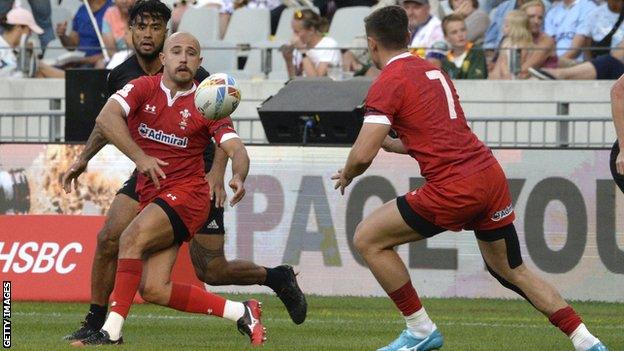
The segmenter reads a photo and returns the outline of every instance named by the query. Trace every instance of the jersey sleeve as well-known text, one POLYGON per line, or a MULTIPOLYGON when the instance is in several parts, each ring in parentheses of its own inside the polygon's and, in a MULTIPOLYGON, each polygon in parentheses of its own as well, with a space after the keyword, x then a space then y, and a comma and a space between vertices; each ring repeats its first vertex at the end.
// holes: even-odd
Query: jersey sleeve
POLYGON ((364 123, 371 123, 391 125, 399 109, 401 103, 401 99, 403 95, 403 91, 399 80, 386 79, 382 76, 371 85, 365 101, 365 106, 364 123))
POLYGON ((125 117, 130 116, 150 96, 150 81, 145 77, 140 77, 129 82, 121 89, 111 95, 110 99, 117 101, 121 106, 124 111, 125 117))
POLYGON ((232 121, 230 117, 227 117, 219 120, 208 122, 208 128, 210 136, 214 139, 218 146, 219 145, 228 140, 236 138, 240 138, 237 133, 233 127, 232 121))

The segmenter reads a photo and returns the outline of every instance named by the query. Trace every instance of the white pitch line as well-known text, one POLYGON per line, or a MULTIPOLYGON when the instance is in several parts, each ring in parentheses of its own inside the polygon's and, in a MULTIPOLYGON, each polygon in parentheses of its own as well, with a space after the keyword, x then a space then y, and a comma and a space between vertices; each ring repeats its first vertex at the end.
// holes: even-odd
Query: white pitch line
MULTIPOLYGON (((544 328, 544 325, 517 323, 511 323, 507 324, 501 323, 469 322, 436 321, 436 325, 454 326, 477 327, 508 328, 517 328, 540 329, 544 328)), ((128 318, 131 320, 135 319, 156 320, 205 320, 207 316, 200 316, 196 315, 188 316, 175 316, 148 314, 132 315, 128 318)), ((14 316, 56 317, 72 317, 81 318, 85 315, 74 313, 60 313, 56 312, 52 313, 30 312, 12 312, 13 317, 14 316)), ((356 324, 369 324, 371 321, 358 321, 343 319, 320 320, 311 318, 313 319, 307 319, 305 323, 310 324, 343 324, 347 323, 356 324)), ((599 325, 593 324, 592 327, 596 329, 624 330, 624 325, 599 325)), ((274 322, 290 322, 291 320, 287 318, 263 317, 263 320, 274 322)), ((403 321, 398 320, 396 321, 378 321, 375 323, 390 324, 404 325, 403 321)))

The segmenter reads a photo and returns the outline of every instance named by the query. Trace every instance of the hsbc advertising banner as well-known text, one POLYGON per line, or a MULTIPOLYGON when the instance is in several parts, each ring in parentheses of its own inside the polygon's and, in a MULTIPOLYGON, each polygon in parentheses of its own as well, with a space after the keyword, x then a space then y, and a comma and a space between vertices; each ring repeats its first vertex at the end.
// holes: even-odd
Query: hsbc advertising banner
MULTIPOLYGON (((349 148, 291 147, 248 147, 252 164, 245 199, 235 207, 226 209, 226 255, 230 258, 247 258, 265 266, 293 264, 300 273, 300 284, 307 293, 326 295, 384 295, 351 243, 355 228, 364 216, 380 205, 423 184, 417 163, 407 156, 380 152, 368 172, 354 181, 343 197, 334 189, 330 176, 342 166, 349 148)), ((0 267, 3 277, 13 282, 13 295, 16 300, 88 300, 90 270, 96 239, 104 214, 116 191, 132 170, 133 164, 113 147, 107 146, 90 163, 88 172, 82 176, 78 192, 65 196, 58 184, 60 173, 70 165, 82 146, 46 145, 0 145, 0 267)), ((517 226, 524 262, 558 287, 565 298, 624 302, 624 198, 611 179, 608 167, 609 150, 494 150, 508 177, 516 212, 517 226)), ((498 284, 486 271, 472 232, 445 232, 425 242, 400 246, 397 250, 408 265, 413 282, 421 295, 440 297, 517 297, 498 284)), ((174 273, 175 278, 197 283, 184 246, 174 273)), ((207 287, 214 292, 267 292, 265 287, 207 287)))

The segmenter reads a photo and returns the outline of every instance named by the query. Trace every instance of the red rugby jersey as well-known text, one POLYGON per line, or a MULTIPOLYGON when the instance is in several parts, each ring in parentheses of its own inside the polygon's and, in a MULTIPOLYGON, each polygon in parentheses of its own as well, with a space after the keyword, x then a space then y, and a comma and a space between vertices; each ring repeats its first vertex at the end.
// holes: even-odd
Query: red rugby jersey
POLYGON ((371 86, 365 101, 366 107, 364 122, 388 124, 396 131, 409 155, 417 160, 422 174, 428 182, 442 184, 464 178, 497 162, 490 151, 476 136, 468 126, 455 89, 451 81, 445 73, 425 60, 407 53, 392 58, 371 86))
POLYGON ((161 159, 170 164, 161 167, 167 179, 159 179, 162 189, 157 191, 150 178, 142 174, 138 176, 137 191, 141 201, 150 200, 159 193, 173 184, 184 182, 202 184, 204 175, 204 162, 202 153, 213 137, 218 145, 227 140, 238 137, 229 117, 214 121, 206 120, 195 107, 194 101, 195 83, 190 90, 178 92, 172 99, 169 89, 162 83, 162 74, 154 76, 143 76, 131 81, 110 97, 121 105, 125 113, 132 138, 147 155, 161 159))

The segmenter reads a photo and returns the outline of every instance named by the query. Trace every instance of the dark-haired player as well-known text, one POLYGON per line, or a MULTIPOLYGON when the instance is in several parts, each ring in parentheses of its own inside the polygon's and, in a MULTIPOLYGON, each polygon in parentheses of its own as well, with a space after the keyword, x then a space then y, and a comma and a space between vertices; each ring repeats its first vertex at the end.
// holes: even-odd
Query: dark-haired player
POLYGON ((465 229, 475 231, 481 253, 491 274, 504 285, 524 297, 556 326, 569 336, 576 350, 606 350, 605 346, 589 332, 577 314, 550 284, 541 279, 523 264, 517 234, 513 224, 514 213, 504 172, 490 151, 469 129, 455 89, 448 76, 431 64, 408 53, 407 45, 409 41, 408 20, 404 10, 393 5, 376 11, 364 19, 371 59, 382 72, 370 88, 366 100, 366 109, 363 126, 343 169, 333 176, 341 193, 358 176, 367 169, 381 147, 389 151, 410 155, 418 161, 421 173, 426 179, 425 185, 381 206, 359 224, 354 237, 354 245, 367 263, 375 277, 405 317, 407 327, 394 342, 379 350, 388 351, 417 351, 437 349, 443 345, 443 336, 427 314, 412 284, 407 269, 393 248, 398 245, 423 240, 447 230, 458 231, 465 229), (392 128, 400 139, 392 139, 387 135, 392 128))
MULTIPOLYGON (((223 248, 224 242, 223 207, 225 200, 225 192, 223 188, 223 177, 228 158, 223 151, 211 144, 205 150, 204 157, 206 176, 214 199, 209 217, 189 244, 191 257, 198 279, 210 285, 246 285, 259 284, 268 286, 275 291, 286 306, 293 321, 298 324, 304 322, 307 306, 304 295, 298 287, 294 273, 290 266, 280 266, 273 268, 266 268, 244 260, 226 260, 223 248)), ((98 235, 97 244, 91 275, 91 303, 90 308, 81 328, 66 336, 66 340, 80 340, 99 330, 102 326, 107 313, 109 297, 113 289, 120 235, 137 214, 139 204, 136 189, 137 176, 136 171, 124 184, 115 197, 108 211, 104 226, 98 235)), ((143 76, 151 76, 162 72, 162 65, 159 56, 164 44, 167 32, 166 26, 171 16, 171 10, 159 0, 139 0, 130 11, 129 24, 136 53, 110 72, 108 79, 108 96, 123 88, 130 80, 143 76)), ((96 125, 90 136, 81 155, 64 175, 62 182, 66 191, 70 193, 72 184, 86 169, 88 162, 108 141, 96 125)), ((195 81, 201 81, 209 75, 201 66, 195 77, 195 81)), ((231 201, 232 205, 240 199, 242 193, 235 193, 231 201)))

